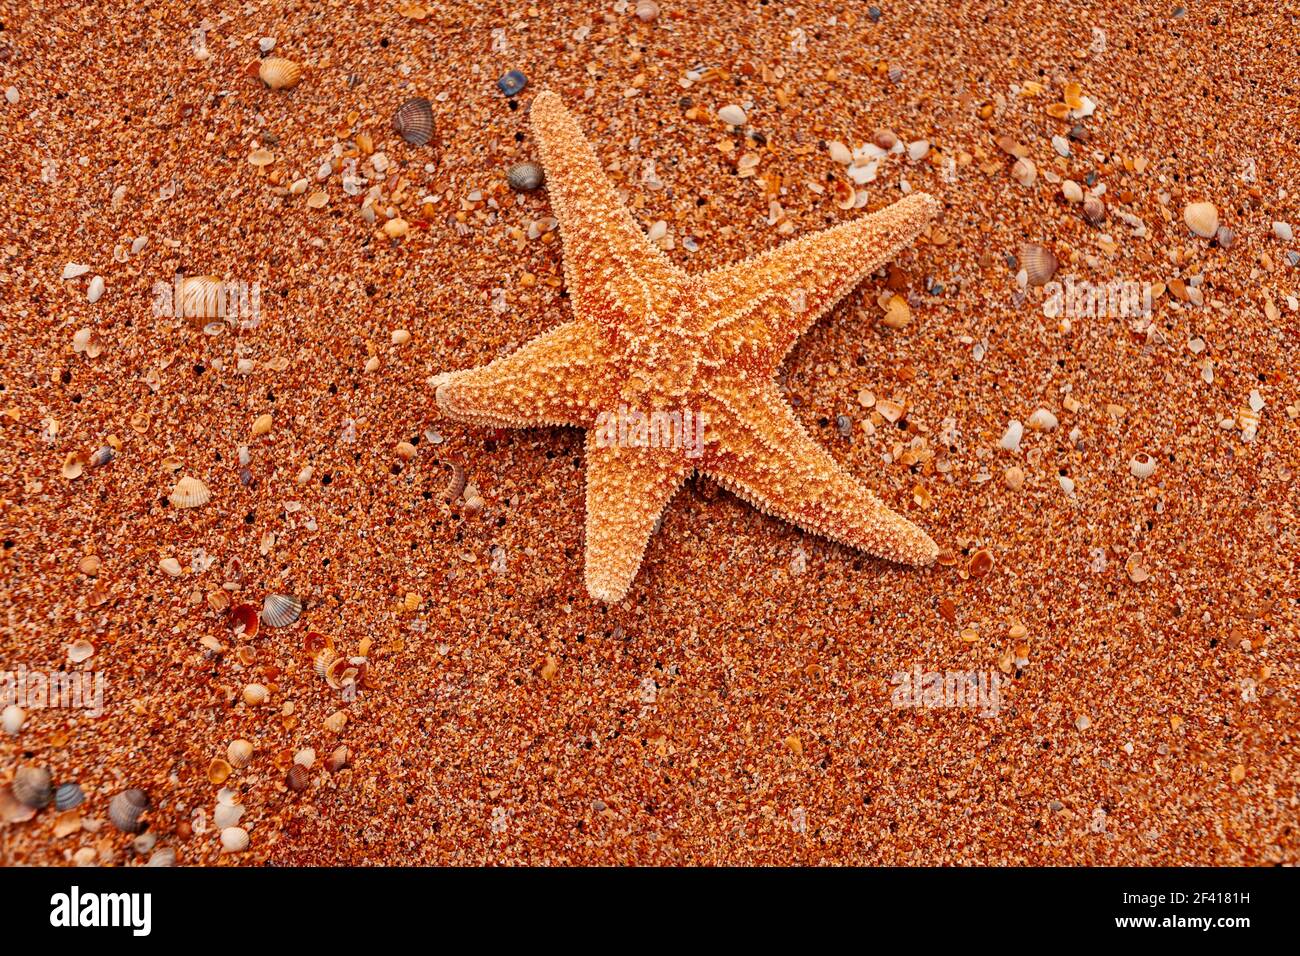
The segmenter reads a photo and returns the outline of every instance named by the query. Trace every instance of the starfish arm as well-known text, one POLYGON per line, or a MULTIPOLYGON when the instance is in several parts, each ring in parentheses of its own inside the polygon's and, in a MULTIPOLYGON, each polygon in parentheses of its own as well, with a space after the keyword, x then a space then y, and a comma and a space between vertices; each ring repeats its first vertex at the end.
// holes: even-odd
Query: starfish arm
POLYGON ((708 425, 708 437, 699 470, 759 509, 808 530, 891 561, 915 565, 932 564, 939 549, 927 534, 883 505, 875 495, 841 468, 830 455, 810 438, 774 389, 765 389, 761 392, 738 395, 737 401, 715 402, 708 425))
POLYGON ((925 193, 914 193, 877 212, 798 239, 734 265, 718 269, 699 277, 713 303, 712 346, 713 359, 738 360, 762 373, 772 373, 806 329, 866 277, 909 245, 941 208, 937 200, 925 193))
POLYGON ((670 304, 663 300, 663 289, 682 283, 684 276, 656 246, 652 245, 619 198, 602 169, 594 150, 557 94, 543 90, 532 102, 530 114, 546 174, 546 188, 560 228, 564 247, 565 280, 578 312, 618 326, 630 312, 664 312, 670 304))
POLYGON ((456 420, 495 427, 525 427, 551 425, 590 425, 601 405, 600 394, 610 366, 599 345, 596 330, 592 324, 575 319, 529 341, 514 352, 478 368, 443 374, 434 379, 437 404, 443 413, 456 420))
POLYGON ((586 509, 585 581, 589 593, 594 599, 614 603, 625 597, 639 568, 649 540, 661 515, 691 469, 690 463, 680 451, 603 444, 594 431, 588 435, 586 461, 587 484, 586 509))

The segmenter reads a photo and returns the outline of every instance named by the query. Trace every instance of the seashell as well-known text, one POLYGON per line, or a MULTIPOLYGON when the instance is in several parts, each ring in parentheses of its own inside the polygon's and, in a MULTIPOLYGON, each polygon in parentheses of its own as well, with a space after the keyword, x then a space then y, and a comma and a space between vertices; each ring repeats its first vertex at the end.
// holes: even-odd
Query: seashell
POLYGON ((258 70, 258 76, 266 86, 274 90, 291 89, 299 83, 302 77, 302 68, 298 63, 284 58, 276 57, 270 57, 261 61, 258 70))
POLYGON ((409 223, 404 219, 400 217, 396 217, 387 221, 381 229, 389 238, 397 239, 408 234, 409 230, 409 223))
POLYGON ((86 274, 90 271, 90 266, 71 262, 67 262, 61 274, 61 280, 67 280, 74 279, 86 274))
POLYGON ((716 114, 718 119, 729 126, 736 127, 744 125, 748 118, 745 110, 735 104, 729 104, 719 109, 716 114))
POLYGON ((219 829, 224 829, 237 825, 244 814, 244 807, 238 804, 228 803, 218 803, 213 812, 213 824, 219 829))
POLYGON ((523 162, 514 164, 507 169, 506 174, 507 184, 513 189, 520 192, 531 192, 541 187, 545 181, 544 171, 539 164, 532 162, 523 162))
POLYGON ((154 868, 175 866, 176 862, 176 853, 174 849, 169 847, 165 847, 157 850, 151 855, 145 866, 154 868))
POLYGON ((1032 160, 1027 157, 1020 157, 1012 167, 1011 175, 1021 186, 1032 187, 1036 181, 1037 175, 1036 167, 1032 160))
POLYGON ((1104 221, 1106 214, 1106 208, 1104 203, 1100 198, 1090 195, 1084 198, 1082 210, 1085 220, 1093 225, 1097 225, 1104 221))
POLYGON ((1294 231, 1292 227, 1288 222, 1282 221, 1274 221, 1270 224, 1274 236, 1284 242, 1291 242, 1294 237, 1294 231))
POLYGON ((11 785, 14 797, 25 806, 40 810, 51 802, 53 795, 51 774, 47 769, 25 766, 17 770, 11 785))
POLYGON ((35 816, 36 810, 19 801, 14 794, 11 785, 0 786, 0 822, 9 823, 21 823, 30 820, 35 816))
POLYGON ((132 842, 132 847, 136 853, 142 855, 150 853, 154 848, 157 842, 157 835, 153 833, 147 832, 136 837, 132 842))
POLYGON ((220 317, 223 311, 223 284, 220 279, 210 275, 186 276, 180 283, 180 297, 178 318, 205 319, 212 319, 220 317))
POLYGON ((269 691, 264 685, 257 683, 251 683, 244 688, 242 695, 244 702, 250 706, 259 706, 267 701, 269 697, 269 691))
POLYGON ((423 97, 415 97, 405 101, 393 114, 392 123, 394 130, 409 144, 419 147, 427 145, 433 137, 435 129, 433 113, 430 101, 423 97))
POLYGON ((1068 202, 1075 203, 1082 203, 1084 196, 1082 189, 1078 183, 1072 180, 1066 180, 1062 185, 1062 195, 1068 202))
POLYGON ((274 419, 270 413, 261 415, 255 419, 252 428, 252 433, 253 437, 258 437, 270 433, 274 419))
POLYGON ((336 773, 349 765, 350 755, 347 745, 339 745, 325 761, 325 767, 331 774, 336 773))
POLYGON ((96 303, 102 296, 105 290, 105 282, 102 276, 96 275, 91 280, 88 286, 87 293, 87 301, 91 304, 96 303))
POLYGON ((1008 427, 1001 438, 999 444, 1002 449, 1011 452, 1018 452, 1021 440, 1023 436, 1024 428, 1021 422, 1013 419, 1009 423, 1008 427))
POLYGON ((1026 244, 1021 247, 1020 254, 1020 262, 1027 275, 1029 286, 1041 286, 1046 284, 1055 273, 1058 267, 1058 261, 1056 257, 1049 249, 1039 244, 1026 244))
POLYGON ((1029 417, 1026 423, 1027 427, 1036 431, 1051 431, 1058 427, 1059 422, 1056 416, 1046 408, 1039 407, 1029 417))
POLYGON ((222 852, 232 854, 241 852, 246 849, 249 844, 249 833, 241 827, 232 826, 222 829, 220 837, 222 852))
POLYGON ((221 785, 228 779, 233 771, 232 765, 224 759, 218 758, 214 758, 209 765, 207 775, 210 783, 214 785, 221 785))
POLYGON ((899 144, 899 140, 897 136, 892 130, 886 129, 878 129, 873 135, 873 144, 886 152, 890 152, 899 144))
POLYGON ((345 683, 355 683, 358 672, 352 664, 350 659, 343 657, 337 657, 330 661, 326 667, 323 675, 326 681, 332 689, 341 689, 345 683))
POLYGON ((303 748, 293 755, 293 763, 302 765, 307 769, 311 769, 315 762, 316 758, 316 751, 312 748, 303 748))
POLYGON ((315 631, 308 631, 304 637, 304 651, 311 654, 315 654, 324 649, 334 650, 334 643, 332 637, 320 633, 315 631))
POLYGON ((89 463, 92 467, 101 467, 113 461, 116 456, 116 450, 111 446, 106 445, 101 447, 90 456, 89 463))
POLYGON ((1221 249, 1227 250, 1231 248, 1235 240, 1235 233, 1228 227, 1220 225, 1215 234, 1215 240, 1221 249))
POLYGON ((286 786, 293 791, 301 791, 307 788, 310 782, 310 774, 306 767, 295 762, 290 768, 286 776, 286 786))
POLYGON ((95 654, 95 646, 90 642, 84 639, 80 639, 75 641, 68 647, 67 658, 70 663, 75 664, 83 663, 95 654))
POLYGON ((497 84, 502 93, 508 97, 514 97, 526 87, 528 82, 527 77, 520 71, 512 69, 498 79, 497 84))
POLYGON ((247 638, 255 637, 259 631, 260 621, 260 611, 252 604, 241 604, 234 607, 230 613, 229 620, 233 633, 237 636, 241 635, 247 638))
POLYGON ((1184 211, 1184 222, 1192 232, 1203 238, 1211 238, 1215 235, 1219 224, 1217 208, 1210 202, 1196 202, 1187 205, 1184 211))
POLYGON ((303 603, 295 597, 279 594, 270 594, 265 598, 261 614, 261 620, 270 627, 283 627, 290 626, 298 620, 303 610, 303 603))
POLYGON ((60 811, 65 811, 73 809, 84 803, 85 797, 81 787, 75 783, 66 783, 59 786, 54 793, 55 806, 60 811))
POLYGON ((25 722, 25 711, 16 704, 8 704, 0 714, 0 726, 8 735, 17 735, 25 722))
POLYGON ((61 473, 64 478, 68 480, 74 480, 78 478, 83 474, 85 465, 88 459, 83 453, 72 452, 67 455, 61 467, 61 473))
POLYGON ((635 15, 643 22, 652 22, 658 18, 660 10, 659 5, 653 0, 638 0, 635 7, 635 15))
POLYGON ((880 319, 880 323, 889 329, 901 329, 909 323, 912 317, 910 307, 904 297, 899 295, 893 295, 888 302, 885 315, 880 319))
POLYGON ((148 796, 141 789, 128 789, 113 797, 109 805, 108 815, 115 827, 122 832, 132 834, 140 832, 145 827, 140 818, 149 806, 148 796))
POLYGON ((249 741, 243 738, 232 741, 229 745, 227 751, 227 759, 233 769, 242 769, 248 765, 254 755, 254 745, 249 741))
POLYGON ((1131 474, 1136 478, 1143 479, 1149 477, 1155 472, 1157 463, 1153 457, 1143 452, 1138 452, 1131 459, 1129 463, 1129 469, 1131 474))
POLYGON ((184 509, 199 507, 209 502, 211 498, 211 493, 205 484, 198 479, 187 476, 183 476, 179 479, 168 497, 169 502, 173 507, 184 509))
POLYGON ((313 661, 313 667, 318 676, 324 678, 328 672, 330 667, 338 657, 338 656, 331 647, 324 647, 318 651, 313 661))
POLYGON ((908 158, 914 162, 918 162, 926 157, 930 151, 931 145, 928 140, 921 139, 912 142, 908 144, 907 149, 908 158))
POLYGON ((80 831, 83 826, 81 815, 75 810, 69 810, 59 813, 55 818, 53 833, 55 838, 59 839, 80 831))

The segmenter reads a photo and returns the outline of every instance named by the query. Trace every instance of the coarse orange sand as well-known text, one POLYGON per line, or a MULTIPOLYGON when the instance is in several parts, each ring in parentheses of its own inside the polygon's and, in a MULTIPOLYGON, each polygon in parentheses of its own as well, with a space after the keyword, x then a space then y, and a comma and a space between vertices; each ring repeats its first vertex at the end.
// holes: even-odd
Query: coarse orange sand
POLYGON ((0 784, 24 764, 83 786, 86 804, 0 827, 0 861, 137 865, 163 847, 183 865, 451 863, 1227 864, 1297 862, 1297 753, 1297 269, 1271 222, 1299 223, 1300 15, 1273 2, 1081 4, 882 2, 879 23, 860 2, 676 2, 643 23, 628 4, 210 4, 95 4, 0 1, 1 154, 0 485, 0 670, 102 672, 105 713, 30 708, 17 735, 0 735, 0 784), (487 431, 439 420, 426 378, 486 361, 567 318, 558 235, 526 236, 550 212, 546 192, 511 193, 504 168, 536 157, 526 106, 543 87, 562 93, 643 225, 665 220, 675 263, 703 271, 859 214, 836 207, 846 177, 826 143, 865 144, 882 127, 932 146, 921 161, 893 155, 866 188, 870 210, 899 198, 902 181, 940 197, 946 213, 926 238, 809 331, 784 365, 783 383, 804 425, 847 468, 951 552, 928 571, 888 565, 807 535, 696 479, 672 503, 626 601, 595 605, 582 586, 583 463, 577 430, 487 431), (1063 279, 1164 283, 1152 317, 1045 317, 1043 289, 1020 290, 1009 260, 1028 242, 1052 248, 1063 279), (154 286, 180 272, 260 285, 260 325, 214 327, 156 316, 154 286), (892 675, 914 669, 995 674, 1004 681, 1000 711, 891 707, 892 675), (222 855, 209 765, 242 737, 257 753, 225 782, 245 807, 246 851, 222 855), (208 601, 223 590, 236 605, 284 592, 306 601, 301 621, 243 639, 208 601), (364 684, 351 702, 314 673, 306 632, 326 634, 349 657, 371 642, 364 684), (138 847, 106 821, 110 797, 131 786, 150 794, 148 837, 138 847), (433 100, 435 143, 409 146, 389 126, 393 109, 416 94, 433 100), (270 90, 249 73, 262 36, 305 70, 295 89, 270 90), (1048 115, 1071 81, 1097 106, 1067 159, 1052 147, 1075 123, 1048 115), (1188 231, 1182 213, 1191 201, 1211 201, 1236 240, 1225 249, 1188 231), (1066 178, 1102 194, 1109 216, 1094 227, 1060 193, 1066 178), (1042 406, 1060 421, 1004 452, 1002 432, 1042 406), (182 474, 206 483, 211 502, 182 511, 165 500, 182 474), (120 445, 114 461, 65 479, 65 460, 106 446, 120 445), (998 138, 1032 158, 1038 178, 1020 186, 998 138), (304 791, 285 786, 293 756, 316 750, 304 791), (911 305, 908 325, 881 326, 889 292, 911 305), (901 430, 859 398, 905 404, 901 430), (512 100, 495 83, 509 68, 530 80, 512 100), (749 112, 738 132, 714 118, 729 103, 749 112), (376 224, 359 215, 366 188, 379 183, 376 224), (379 230, 390 213, 411 226, 400 239, 379 230), (1129 472, 1138 452, 1157 462, 1149 478, 1129 472), (342 744, 350 765, 331 774, 324 762, 342 744), (242 700, 250 682, 270 691, 261 707, 242 700), (67 663, 74 641, 93 644, 88 661, 67 663), (357 197, 342 188, 352 171, 369 178, 357 197), (455 465, 470 487, 446 501, 455 465), (341 168, 316 181, 337 147, 341 168))

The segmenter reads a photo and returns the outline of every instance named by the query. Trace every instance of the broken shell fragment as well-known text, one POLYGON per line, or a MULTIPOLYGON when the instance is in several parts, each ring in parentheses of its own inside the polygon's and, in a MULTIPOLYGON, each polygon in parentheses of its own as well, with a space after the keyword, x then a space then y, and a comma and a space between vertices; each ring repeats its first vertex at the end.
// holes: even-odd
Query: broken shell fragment
POLYGON ((132 834, 140 832, 144 827, 141 817, 148 808, 149 800, 145 792, 139 789, 129 789, 114 796, 110 802, 108 813, 110 820, 120 832, 132 834))
POLYGON ((224 759, 218 758, 214 758, 209 765, 207 774, 209 782, 215 785, 221 785, 227 780, 233 771, 232 765, 224 759))
POLYGON ((178 480, 168 498, 169 503, 174 507, 184 509, 199 507, 209 502, 212 494, 203 482, 193 477, 183 476, 178 480))
POLYGON ((729 104, 717 110, 717 118, 727 125, 734 127, 743 126, 746 122, 748 117, 744 109, 737 105, 733 104, 729 104))
POLYGON ((302 77, 302 67, 294 61, 278 57, 271 57, 261 61, 258 71, 258 76, 266 86, 274 90, 291 89, 299 83, 302 77))
POLYGON ((422 96, 406 100, 394 113, 392 123, 394 130, 409 144, 419 147, 427 145, 434 135, 434 118, 430 101, 422 96))
POLYGON ((1156 469, 1156 460, 1151 456, 1143 452, 1138 452, 1131 459, 1129 463, 1129 471, 1135 478, 1144 479, 1151 476, 1156 469))
POLYGON ((347 745, 339 745, 325 761, 325 767, 331 774, 336 773, 349 765, 350 754, 347 745))
POLYGON ((270 594, 265 598, 261 614, 261 620, 270 627, 283 627, 290 626, 298 620, 303 610, 303 603, 295 597, 281 594, 270 594))
POLYGON ((111 462, 116 456, 116 451, 112 446, 106 445, 96 450, 89 458, 89 463, 91 467, 98 468, 111 462))
POLYGON ((1018 184, 1025 187, 1032 187, 1036 181, 1037 173, 1035 164, 1027 157, 1020 157, 1012 167, 1011 174, 1018 184))

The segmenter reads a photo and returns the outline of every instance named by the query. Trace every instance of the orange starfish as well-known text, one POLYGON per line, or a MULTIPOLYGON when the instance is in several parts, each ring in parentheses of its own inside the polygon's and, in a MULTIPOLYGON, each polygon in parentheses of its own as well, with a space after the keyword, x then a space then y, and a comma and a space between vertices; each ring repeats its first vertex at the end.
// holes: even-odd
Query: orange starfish
POLYGON ((585 585, 593 598, 614 603, 626 596, 663 510, 688 475, 695 469, 771 515, 881 557, 909 564, 932 564, 938 548, 925 533, 887 508, 809 437, 777 390, 773 375, 799 336, 859 282, 909 244, 941 207, 932 197, 917 192, 872 215, 813 234, 736 264, 693 276, 680 269, 646 238, 604 175, 594 152, 557 94, 542 91, 532 103, 531 119, 546 171, 546 184, 563 240, 565 279, 576 317, 488 365, 435 377, 437 404, 449 417, 474 424, 513 427, 562 424, 587 428, 585 585))

